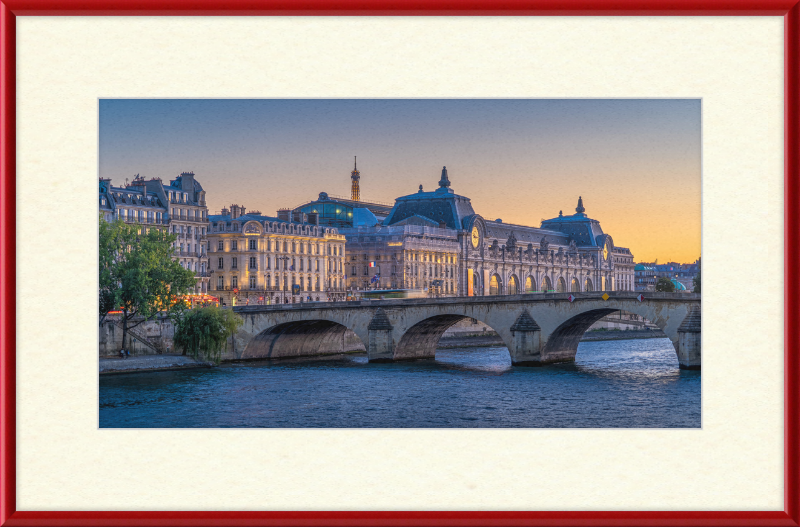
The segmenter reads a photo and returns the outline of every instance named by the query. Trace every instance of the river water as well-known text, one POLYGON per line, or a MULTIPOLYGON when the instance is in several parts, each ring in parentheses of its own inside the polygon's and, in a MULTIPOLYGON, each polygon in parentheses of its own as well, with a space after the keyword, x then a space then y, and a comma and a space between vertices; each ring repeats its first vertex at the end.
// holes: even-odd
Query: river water
POLYGON ((675 350, 667 338, 580 343, 575 363, 550 365, 538 368, 512 367, 506 347, 448 349, 437 351, 436 360, 385 364, 369 364, 365 355, 350 355, 334 358, 227 364, 217 368, 101 376, 99 390, 99 426, 116 428, 257 427, 301 428, 306 427, 456 428, 461 427, 550 427, 591 428, 614 427, 656 428, 701 426, 701 372, 679 370, 675 350))

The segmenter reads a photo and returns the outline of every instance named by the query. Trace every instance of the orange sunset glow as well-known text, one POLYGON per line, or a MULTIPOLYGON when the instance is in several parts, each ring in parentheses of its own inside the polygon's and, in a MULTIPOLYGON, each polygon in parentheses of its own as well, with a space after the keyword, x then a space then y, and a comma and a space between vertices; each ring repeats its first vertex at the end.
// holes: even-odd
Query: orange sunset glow
POLYGON ((170 178, 185 170, 194 170, 207 193, 210 213, 234 203, 274 216, 279 208, 291 208, 315 199, 320 192, 349 197, 353 156, 357 155, 362 200, 394 203, 395 198, 417 192, 419 185, 433 191, 445 164, 455 193, 470 198, 475 212, 486 218, 538 227, 543 219, 572 214, 581 195, 588 216, 597 220, 618 246, 630 248, 636 262, 695 262, 701 253, 701 103, 698 99, 608 100, 465 100, 102 100, 100 118, 100 175, 120 183, 133 176, 170 178))

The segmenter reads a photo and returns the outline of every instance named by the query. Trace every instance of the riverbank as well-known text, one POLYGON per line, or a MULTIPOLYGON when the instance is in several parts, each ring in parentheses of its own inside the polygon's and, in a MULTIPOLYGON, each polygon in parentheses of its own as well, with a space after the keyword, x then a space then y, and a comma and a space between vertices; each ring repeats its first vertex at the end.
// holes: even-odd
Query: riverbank
POLYGON ((189 356, 179 355, 147 355, 143 356, 136 356, 124 359, 114 357, 112 358, 100 358, 99 363, 99 374, 111 374, 160 371, 189 369, 196 368, 208 368, 215 365, 211 362, 198 361, 189 356))

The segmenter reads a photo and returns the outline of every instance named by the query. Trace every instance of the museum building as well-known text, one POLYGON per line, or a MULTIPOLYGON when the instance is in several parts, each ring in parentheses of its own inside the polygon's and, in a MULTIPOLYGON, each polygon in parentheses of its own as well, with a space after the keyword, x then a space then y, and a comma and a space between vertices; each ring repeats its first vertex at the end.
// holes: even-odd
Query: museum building
MULTIPOLYGON (((499 295, 538 292, 568 292, 634 290, 633 256, 629 249, 616 246, 611 236, 604 233, 598 220, 588 218, 580 196, 575 214, 544 220, 539 228, 504 223, 500 220, 489 221, 474 212, 469 198, 458 195, 451 189, 446 167, 443 167, 438 188, 432 192, 426 192, 420 187, 417 193, 400 197, 383 223, 384 228, 411 224, 440 232, 454 241, 456 246, 448 246, 444 262, 445 279, 454 283, 451 294, 463 296, 499 295)), ((403 285, 413 288, 417 259, 412 251, 405 251, 406 237, 402 241, 404 250, 399 252, 397 268, 403 270, 403 285)))

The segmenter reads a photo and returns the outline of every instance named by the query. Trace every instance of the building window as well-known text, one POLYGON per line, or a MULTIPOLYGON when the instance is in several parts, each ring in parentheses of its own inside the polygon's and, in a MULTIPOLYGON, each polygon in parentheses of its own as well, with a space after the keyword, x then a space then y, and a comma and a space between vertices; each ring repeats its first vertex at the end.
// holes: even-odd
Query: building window
POLYGON ((234 251, 238 250, 238 242, 235 240, 234 240, 231 242, 232 248, 231 250, 234 251))
POLYGON ((218 249, 219 251, 223 251, 224 249, 224 242, 221 240, 219 240, 218 243, 218 249))
POLYGON ((224 279, 222 276, 218 276, 217 285, 217 289, 221 290, 224 286, 224 279))
POLYGON ((224 258, 220 257, 218 259, 218 269, 223 269, 224 267, 223 259, 224 258))
POLYGON ((232 279, 232 288, 238 288, 238 278, 237 276, 233 276, 232 279))
POLYGON ((257 268, 256 261, 256 257, 250 257, 249 260, 249 268, 251 269, 255 269, 257 268))
POLYGON ((258 240, 252 239, 250 240, 249 241, 249 249, 252 250, 256 250, 256 241, 258 240))
POLYGON ((256 278, 255 276, 251 276, 250 279, 250 287, 251 289, 255 289, 256 287, 256 278))
POLYGON ((238 266, 238 261, 237 257, 233 257, 232 260, 232 269, 236 269, 238 266))

